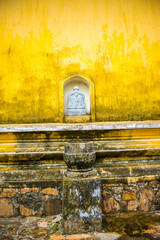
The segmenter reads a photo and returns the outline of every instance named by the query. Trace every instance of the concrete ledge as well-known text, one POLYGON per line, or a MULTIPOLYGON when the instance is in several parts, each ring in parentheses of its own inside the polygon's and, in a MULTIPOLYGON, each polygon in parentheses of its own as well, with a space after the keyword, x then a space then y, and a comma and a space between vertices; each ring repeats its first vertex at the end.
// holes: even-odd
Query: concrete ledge
MULTIPOLYGON (((52 165, 32 166, 3 166, 0 167, 0 187, 4 186, 13 185, 23 185, 27 186, 31 184, 38 185, 53 183, 60 182, 62 181, 62 172, 67 169, 65 165, 52 165)), ((160 164, 158 165, 148 165, 134 166, 130 165, 108 166, 104 167, 98 166, 96 168, 102 180, 107 183, 134 183, 144 181, 148 182, 158 180, 160 180, 160 164)))
POLYGON ((157 162, 160 157, 160 121, 145 121, 143 122, 121 122, 78 124, 42 124, 10 125, 0 125, 0 160, 1 164, 18 164, 27 163, 27 161, 48 161, 48 163, 60 161, 59 162, 63 161, 64 143, 72 141, 82 142, 93 141, 94 147, 97 157, 96 161, 109 162, 123 161, 125 163, 132 161, 141 160, 146 162, 153 161, 157 162))
POLYGON ((0 125, 0 132, 34 132, 53 131, 82 131, 101 130, 107 130, 126 129, 139 129, 160 128, 160 121, 136 121, 130 122, 126 121, 128 122, 101 122, 87 123, 81 124, 83 123, 68 124, 70 123, 60 124, 55 123, 41 124, 18 124, 20 125, 14 124, 9 125, 11 124, 0 125))

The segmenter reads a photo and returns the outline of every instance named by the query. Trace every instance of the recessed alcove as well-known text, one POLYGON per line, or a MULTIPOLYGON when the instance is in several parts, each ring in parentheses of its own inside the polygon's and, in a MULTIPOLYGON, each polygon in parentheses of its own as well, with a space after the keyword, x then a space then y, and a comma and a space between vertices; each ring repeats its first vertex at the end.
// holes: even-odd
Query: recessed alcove
MULTIPOLYGON (((91 112, 90 107, 90 87, 88 82, 84 79, 80 77, 72 77, 67 81, 65 82, 63 87, 64 97, 64 115, 67 116, 67 107, 69 103, 68 98, 69 93, 72 93, 73 91, 73 89, 76 85, 79 89, 79 93, 80 91, 83 95, 84 93, 84 102, 86 114, 84 115, 90 115, 91 112)), ((83 115, 81 114, 76 114, 78 115, 83 115)), ((75 114, 71 114, 74 115, 76 115, 75 114)))
POLYGON ((95 119, 95 112, 94 91, 94 84, 92 80, 88 78, 84 77, 80 75, 74 75, 69 77, 68 77, 60 81, 60 90, 59 94, 60 108, 60 122, 85 122, 94 121, 95 119), (78 113, 77 109, 74 112, 74 108, 73 106, 72 112, 68 110, 70 103, 70 96, 73 96, 76 87, 77 90, 77 94, 79 94, 79 97, 83 96, 83 104, 82 104, 84 108, 82 112, 80 108, 78 113))

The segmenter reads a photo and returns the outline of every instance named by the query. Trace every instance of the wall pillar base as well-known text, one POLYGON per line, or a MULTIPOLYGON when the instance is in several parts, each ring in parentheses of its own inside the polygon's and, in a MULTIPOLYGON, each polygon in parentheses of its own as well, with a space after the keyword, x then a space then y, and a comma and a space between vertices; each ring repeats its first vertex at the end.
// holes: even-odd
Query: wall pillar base
POLYGON ((101 200, 100 187, 101 181, 100 177, 95 169, 90 171, 84 172, 79 172, 65 171, 63 175, 63 224, 64 234, 86 233, 87 232, 97 232, 101 231, 101 200))

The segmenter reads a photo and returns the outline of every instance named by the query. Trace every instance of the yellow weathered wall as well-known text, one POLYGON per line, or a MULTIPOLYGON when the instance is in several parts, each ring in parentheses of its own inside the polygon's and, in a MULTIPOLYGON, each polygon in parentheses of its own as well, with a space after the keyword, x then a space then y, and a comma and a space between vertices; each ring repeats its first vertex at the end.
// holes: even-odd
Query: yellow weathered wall
POLYGON ((59 82, 68 75, 74 73, 85 76, 92 79, 95 85, 95 97, 96 121, 114 121, 131 120, 160 119, 160 0, 154 0, 44 0, 0 0, 0 123, 60 122, 59 115, 59 82))

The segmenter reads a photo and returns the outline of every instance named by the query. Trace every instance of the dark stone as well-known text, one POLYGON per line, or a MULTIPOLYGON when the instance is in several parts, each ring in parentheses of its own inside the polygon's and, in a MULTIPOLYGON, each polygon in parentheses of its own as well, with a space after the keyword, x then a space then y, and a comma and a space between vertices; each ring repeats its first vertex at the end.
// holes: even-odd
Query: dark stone
POLYGON ((42 205, 42 196, 40 194, 32 192, 22 195, 21 200, 20 198, 20 203, 26 207, 30 209, 33 209, 35 211, 39 210, 42 205))
POLYGON ((65 171, 63 178, 63 226, 65 234, 82 233, 92 232, 101 230, 101 200, 100 187, 101 181, 99 176, 96 170, 85 172, 73 172, 65 171))
POLYGON ((15 238, 8 236, 2 236, 1 238, 0 236, 0 240, 15 240, 15 238))
POLYGON ((93 142, 85 142, 81 143, 74 142, 70 143, 66 143, 65 146, 64 160, 68 168, 68 170, 80 171, 81 170, 87 171, 93 169, 96 157, 95 153, 93 149, 93 142))
POLYGON ((127 202, 126 201, 122 201, 121 205, 122 209, 122 211, 127 211, 127 202))
POLYGON ((65 153, 64 156, 64 160, 68 168, 68 169, 73 170, 79 170, 92 169, 95 162, 95 153, 90 153, 76 154, 72 155, 74 154, 69 154, 65 153))
POLYGON ((156 211, 160 211, 160 201, 157 202, 156 200, 155 205, 155 209, 156 211))
POLYGON ((53 215, 57 215, 61 213, 61 200, 59 199, 49 199, 44 203, 43 210, 44 215, 49 216, 53 215))

